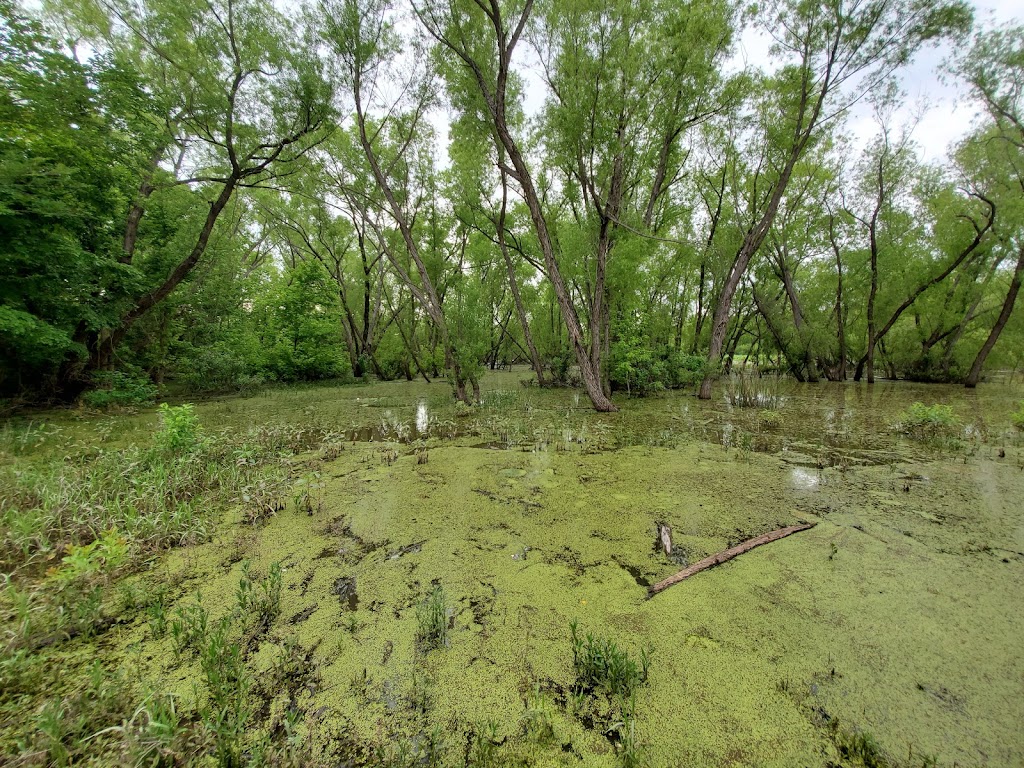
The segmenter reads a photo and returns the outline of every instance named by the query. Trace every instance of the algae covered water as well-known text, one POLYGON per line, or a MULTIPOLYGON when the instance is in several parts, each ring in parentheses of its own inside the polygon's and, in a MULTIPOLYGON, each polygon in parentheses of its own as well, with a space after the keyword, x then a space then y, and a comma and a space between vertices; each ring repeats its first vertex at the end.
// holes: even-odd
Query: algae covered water
POLYGON ((1024 761, 1024 442, 1010 420, 1023 394, 1019 383, 993 384, 977 390, 904 384, 773 385, 749 408, 727 394, 709 404, 681 394, 622 401, 620 414, 594 414, 571 391, 521 387, 518 373, 485 377, 482 405, 455 408, 446 384, 401 383, 291 389, 201 403, 189 412, 195 431, 183 452, 160 453, 158 415, 45 414, 7 425, 3 432, 4 620, 0 746, 11 764, 860 766, 1018 766, 1024 761), (690 564, 754 536, 803 521, 815 527, 750 552, 648 598, 648 586, 690 564), (916 431, 906 417, 913 402, 951 407, 952 418, 916 431), (672 555, 655 546, 659 523, 671 527, 672 555))

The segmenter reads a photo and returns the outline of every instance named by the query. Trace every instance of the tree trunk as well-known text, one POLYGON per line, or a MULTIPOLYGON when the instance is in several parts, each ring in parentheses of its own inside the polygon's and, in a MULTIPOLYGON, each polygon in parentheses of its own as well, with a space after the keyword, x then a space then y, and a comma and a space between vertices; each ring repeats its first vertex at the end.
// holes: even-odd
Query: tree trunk
POLYGON ((966 388, 973 388, 977 386, 985 360, 995 345, 1011 315, 1024 277, 1024 244, 1019 249, 1018 259, 1011 282, 1000 313, 988 337, 982 346, 973 364, 965 382, 966 388))
POLYGON ((529 353, 529 357, 540 387, 546 386, 543 367, 532 335, 515 272, 513 263, 508 251, 505 235, 505 225, 507 209, 507 175, 502 169, 501 173, 502 191, 502 201, 497 228, 497 235, 499 244, 506 266, 510 289, 512 293, 518 318, 523 331, 524 341, 529 353))

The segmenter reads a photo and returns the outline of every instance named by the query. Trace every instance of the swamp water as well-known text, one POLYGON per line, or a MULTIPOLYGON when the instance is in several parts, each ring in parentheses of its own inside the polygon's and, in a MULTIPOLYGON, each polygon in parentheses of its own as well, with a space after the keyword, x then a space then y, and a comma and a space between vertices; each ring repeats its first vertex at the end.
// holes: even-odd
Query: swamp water
MULTIPOLYGON (((56 762, 39 714, 46 700, 69 700, 100 671, 111 674, 140 702, 149 691, 174 695, 184 726, 198 731, 210 698, 201 654, 177 651, 171 631, 156 637, 145 607, 125 607, 118 591, 166 592, 166 615, 201 601, 211 625, 238 610, 240 580, 258 581, 280 566, 280 607, 272 621, 235 630, 248 681, 235 761, 326 765, 805 766, 864 765, 1021 766, 1024 753, 1024 441, 1009 423, 1023 390, 993 383, 976 391, 898 383, 782 386, 771 414, 677 394, 622 402, 620 414, 596 415, 570 390, 540 391, 518 385, 519 373, 486 376, 483 405, 470 411, 454 408, 445 384, 400 383, 296 389, 202 403, 195 410, 205 431, 242 434, 253 425, 285 425, 320 436, 274 466, 288 492, 279 509, 254 516, 243 499, 210 511, 209 540, 153 554, 109 583, 102 610, 109 619, 98 632, 36 645, 47 671, 1 695, 0 750, 12 764, 56 762), (629 697, 583 691, 576 684, 570 623, 651 663, 629 697), (648 598, 647 586, 740 541, 800 521, 816 527, 758 549, 648 598), (917 400, 951 404, 962 426, 942 440, 910 441, 892 430, 902 411, 917 400), (444 641, 432 649, 422 641, 424 600, 439 585, 443 590, 444 641), (671 560, 654 547, 658 523, 671 525, 674 549, 671 560)), ((152 441, 156 414, 127 417, 56 415, 8 427, 2 460, 12 472, 78 451, 116 450, 152 441)), ((122 722, 93 739, 92 764, 117 764, 130 754, 122 722)), ((28 590, 39 571, 16 568, 10 580, 28 590)), ((218 751, 197 735, 190 756, 218 751)), ((5 602, 12 637, 16 611, 5 602)))

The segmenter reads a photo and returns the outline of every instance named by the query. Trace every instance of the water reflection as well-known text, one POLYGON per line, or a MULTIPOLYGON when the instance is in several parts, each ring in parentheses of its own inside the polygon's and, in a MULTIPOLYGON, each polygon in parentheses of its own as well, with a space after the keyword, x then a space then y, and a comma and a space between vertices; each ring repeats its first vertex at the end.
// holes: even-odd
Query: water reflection
POLYGON ((429 419, 429 414, 427 404, 425 401, 421 400, 417 403, 415 421, 415 428, 418 433, 425 433, 428 431, 429 419))
POLYGON ((802 467, 792 467, 790 479, 793 486, 800 490, 816 490, 821 482, 821 477, 819 473, 810 470, 802 467))

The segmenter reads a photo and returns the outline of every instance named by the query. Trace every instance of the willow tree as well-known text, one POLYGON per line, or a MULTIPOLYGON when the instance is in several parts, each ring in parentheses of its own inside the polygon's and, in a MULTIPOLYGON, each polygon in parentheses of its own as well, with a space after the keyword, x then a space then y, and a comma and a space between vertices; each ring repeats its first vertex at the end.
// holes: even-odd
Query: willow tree
POLYGON ((997 170, 987 174, 994 193, 1006 199, 998 229, 1002 246, 1015 253, 1016 261, 998 316, 976 357, 966 378, 965 385, 971 389, 977 385, 985 362, 1010 319, 1024 278, 1024 179, 1024 25, 1002 27, 979 34, 970 49, 957 61, 957 71, 969 83, 973 95, 984 107, 990 126, 978 139, 988 145, 982 150, 989 155, 986 165, 997 170))
POLYGON ((300 25, 278 12, 268 0, 148 0, 141 3, 101 0, 97 4, 57 3, 50 9, 98 50, 134 68, 160 112, 155 115, 161 130, 146 164, 138 173, 131 201, 118 214, 123 217, 123 240, 118 262, 141 272, 137 289, 117 298, 116 321, 96 324, 84 320, 75 336, 89 349, 88 370, 107 367, 118 345, 135 323, 166 299, 202 260, 218 222, 235 195, 248 188, 272 185, 295 168, 309 150, 325 137, 332 120, 331 93, 312 56, 293 42, 304 35, 300 25), (165 188, 184 185, 194 189, 206 200, 206 213, 190 236, 191 244, 171 265, 147 263, 147 255, 138 250, 147 204, 165 188))
POLYGON ((972 17, 966 4, 957 0, 934 2, 927 0, 826 0, 820 3, 803 0, 773 0, 759 9, 760 24, 773 40, 772 52, 781 64, 761 92, 756 145, 765 147, 763 162, 758 164, 758 205, 746 224, 742 241, 718 295, 713 316, 709 348, 709 369, 698 394, 703 399, 710 399, 715 367, 721 362, 733 300, 753 258, 767 238, 798 162, 819 138, 824 127, 847 112, 853 104, 882 85, 895 69, 906 63, 924 43, 968 30, 972 17))

